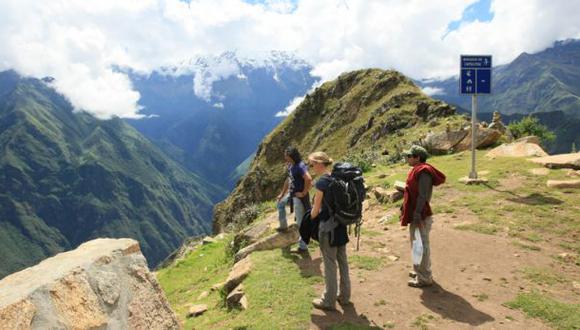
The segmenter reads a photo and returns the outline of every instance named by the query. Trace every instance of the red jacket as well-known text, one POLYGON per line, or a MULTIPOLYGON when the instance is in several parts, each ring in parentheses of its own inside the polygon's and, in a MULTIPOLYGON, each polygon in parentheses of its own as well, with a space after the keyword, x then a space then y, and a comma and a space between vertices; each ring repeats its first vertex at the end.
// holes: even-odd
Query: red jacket
MULTIPOLYGON (((405 189, 401 215, 400 220, 402 226, 406 226, 413 221, 413 214, 416 208, 416 204, 419 192, 419 175, 425 171, 432 176, 432 185, 437 186, 445 182, 445 175, 428 163, 420 163, 412 168, 408 175, 405 189)), ((432 215, 432 211, 428 200, 422 211, 421 216, 422 220, 432 215)))

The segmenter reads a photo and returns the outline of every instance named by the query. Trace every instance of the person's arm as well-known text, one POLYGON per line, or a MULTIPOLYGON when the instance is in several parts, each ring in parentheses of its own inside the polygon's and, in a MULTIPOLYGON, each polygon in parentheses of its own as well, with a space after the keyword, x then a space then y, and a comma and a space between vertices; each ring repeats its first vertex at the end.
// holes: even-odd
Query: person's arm
POLYGON ((432 189, 432 178, 430 174, 424 172, 420 174, 419 179, 418 185, 419 189, 416 206, 414 211, 413 218, 413 222, 421 221, 422 219, 421 215, 424 208, 425 204, 429 201, 432 189))
POLYGON ((289 178, 287 178, 284 183, 282 191, 277 197, 278 202, 279 201, 285 196, 288 191, 289 185, 289 178))
POLYGON ((311 219, 315 219, 320 213, 322 205, 323 198, 324 192, 320 190, 316 189, 315 195, 314 198, 314 203, 311 212, 311 219))
POLYGON ((307 195, 312 186, 312 178, 308 172, 305 172, 303 176, 304 182, 304 190, 301 192, 299 192, 295 193, 295 196, 299 198, 302 198, 307 195))

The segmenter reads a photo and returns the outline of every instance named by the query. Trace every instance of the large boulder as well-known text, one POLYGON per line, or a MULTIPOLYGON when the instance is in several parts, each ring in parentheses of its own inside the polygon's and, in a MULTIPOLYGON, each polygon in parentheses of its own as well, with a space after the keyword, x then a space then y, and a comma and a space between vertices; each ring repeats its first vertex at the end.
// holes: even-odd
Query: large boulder
POLYGON ((130 239, 97 239, 83 244, 74 250, 51 257, 34 266, 8 276, 0 281, 0 328, 6 329, 175 329, 180 327, 177 319, 170 307, 154 275, 150 273, 137 241, 130 239))
POLYGON ((245 303, 241 301, 246 297, 244 290, 243 284, 240 284, 233 290, 227 295, 226 302, 229 308, 247 309, 247 297, 245 303))
POLYGON ((457 131, 453 131, 436 133, 432 133, 428 134, 423 142, 424 147, 432 154, 445 154, 453 150, 455 146, 459 144, 469 133, 467 130, 461 130, 457 131))
POLYGON ((264 221, 253 225, 247 228, 241 232, 237 234, 234 239, 234 244, 237 246, 247 246, 255 243, 270 230, 270 225, 268 221, 264 221))
POLYGON ((534 136, 530 136, 518 140, 514 142, 510 143, 503 144, 493 149, 486 154, 486 156, 491 158, 500 157, 544 157, 548 155, 542 148, 539 144, 540 142, 538 138, 534 136))
POLYGON ((392 203, 397 201, 403 198, 403 192, 400 191, 396 189, 390 189, 388 190, 381 187, 374 187, 371 192, 374 196, 377 200, 377 201, 381 203, 385 203, 389 202, 392 203))
MULTIPOLYGON (((459 152, 471 149, 471 140, 472 140, 471 128, 454 131, 447 131, 436 133, 429 133, 422 142, 423 146, 432 154, 446 154, 450 152, 459 152)), ((499 130, 481 127, 478 127, 476 137, 476 148, 485 148, 494 145, 499 140, 502 134, 499 130)))
MULTIPOLYGON (((500 131, 493 129, 478 127, 476 131, 476 148, 486 148, 496 144, 502 135, 500 131)), ((468 133, 462 141, 454 147, 454 152, 459 152, 471 149, 472 139, 472 132, 469 128, 468 133)))
POLYGON ((250 255, 242 260, 236 263, 233 267, 228 276, 228 277, 223 285, 223 289, 224 289, 226 293, 229 293, 235 288, 242 283, 243 280, 251 273, 253 266, 250 255))
POLYGON ((565 168, 569 168, 577 170, 580 170, 580 152, 576 153, 562 154, 538 158, 533 158, 528 160, 540 164, 546 167, 554 169, 565 168))
POLYGON ((296 224, 292 224, 286 231, 276 233, 263 238, 252 244, 244 248, 237 252, 235 256, 235 260, 238 261, 244 258, 253 252, 257 251, 270 250, 287 247, 297 242, 299 237, 298 228, 296 224))

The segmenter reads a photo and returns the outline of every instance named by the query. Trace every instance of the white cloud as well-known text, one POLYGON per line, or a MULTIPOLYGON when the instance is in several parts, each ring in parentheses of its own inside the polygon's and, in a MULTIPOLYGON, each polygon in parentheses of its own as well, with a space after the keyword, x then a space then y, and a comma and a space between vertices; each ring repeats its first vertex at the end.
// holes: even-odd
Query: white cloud
POLYGON ((445 93, 443 89, 442 88, 434 87, 424 87, 422 90, 422 92, 429 96, 440 95, 444 95, 445 93))
POLYGON ((302 97, 296 97, 292 100, 290 102, 288 106, 282 111, 279 112, 274 116, 279 117, 285 117, 287 116, 294 111, 297 107, 305 98, 305 96, 300 96, 302 97))
POLYGON ((220 102, 216 103, 214 103, 213 106, 214 108, 223 109, 224 109, 224 104, 220 102))
POLYGON ((193 87, 195 95, 208 102, 211 100, 213 83, 232 76, 238 76, 241 74, 239 65, 234 61, 226 58, 226 59, 210 57, 204 65, 195 66, 193 69, 194 76, 193 87))
MULTIPOLYGON (((0 6, 0 70, 12 68, 26 75, 56 77, 55 88, 67 96, 75 106, 103 118, 114 116, 135 117, 139 116, 138 95, 125 74, 114 71, 114 67, 129 67, 142 73, 174 65, 197 55, 213 55, 232 50, 245 56, 271 50, 293 51, 314 65, 313 73, 325 80, 334 78, 343 71, 369 67, 394 68, 415 78, 443 77, 456 74, 460 53, 493 53, 495 64, 504 64, 514 59, 519 53, 541 51, 557 39, 580 38, 580 6, 574 1, 532 0, 493 0, 491 8, 495 17, 489 22, 474 21, 462 24, 443 38, 449 23, 461 19, 463 11, 477 0, 315 0, 269 0, 259 4, 250 4, 240 0, 192 0, 188 3, 178 0, 63 0, 47 1, 25 0, 1 0, 0 6)), ((197 71, 194 93, 207 100, 212 99, 211 86, 215 81, 240 74, 239 68, 231 63, 213 63, 217 66, 197 71)))

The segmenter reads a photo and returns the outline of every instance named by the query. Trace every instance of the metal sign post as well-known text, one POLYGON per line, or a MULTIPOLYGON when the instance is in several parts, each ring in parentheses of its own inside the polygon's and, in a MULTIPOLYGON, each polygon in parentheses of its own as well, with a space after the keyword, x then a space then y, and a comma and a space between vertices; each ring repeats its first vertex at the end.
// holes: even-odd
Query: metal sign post
POLYGON ((469 176, 470 179, 477 179, 476 162, 476 154, 475 150, 477 133, 477 120, 476 116, 477 112, 477 94, 472 94, 472 130, 471 153, 471 170, 469 176))
POLYGON ((472 114, 471 118, 472 123, 471 160, 471 170, 468 177, 473 180, 477 180, 476 161, 477 127, 477 112, 478 108, 477 99, 478 94, 491 94, 491 81, 492 59, 492 55, 460 55, 460 94, 472 95, 472 114))

